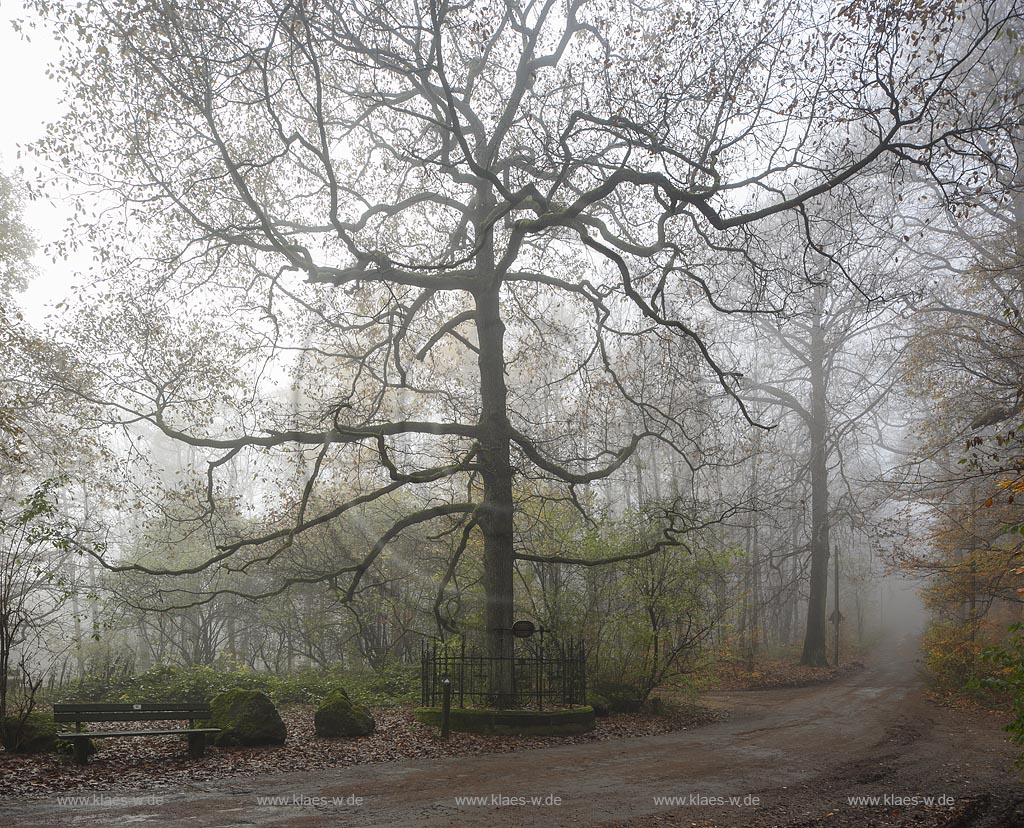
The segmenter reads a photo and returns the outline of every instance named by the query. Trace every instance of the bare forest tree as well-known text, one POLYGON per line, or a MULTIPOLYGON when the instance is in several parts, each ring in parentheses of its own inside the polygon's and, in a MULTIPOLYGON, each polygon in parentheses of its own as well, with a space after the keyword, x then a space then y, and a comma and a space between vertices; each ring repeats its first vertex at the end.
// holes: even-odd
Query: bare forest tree
MULTIPOLYGON (((193 485, 203 502, 182 519, 209 519, 221 533, 216 553, 190 567, 126 564, 158 575, 189 574, 208 567, 251 568, 286 556, 301 535, 372 503, 394 518, 365 549, 345 547, 325 566, 299 565, 256 595, 274 595, 299 582, 338 582, 343 600, 352 600, 377 557, 407 530, 426 523, 463 540, 482 537, 487 641, 492 656, 508 656, 516 560, 591 566, 610 559, 520 551, 514 544, 517 485, 540 481, 585 511, 581 490, 615 472, 648 443, 677 453, 691 465, 692 423, 659 403, 659 390, 712 378, 741 411, 737 369, 716 353, 710 314, 778 310, 771 269, 760 270, 756 289, 732 302, 725 261, 746 259, 766 220, 783 213, 806 215, 814 199, 901 164, 933 169, 943 153, 969 152, 976 135, 999 129, 984 96, 959 98, 979 59, 1018 11, 1009 3, 788 2, 643 4, 614 0, 328 2, 319 0, 216 0, 202 3, 98 2, 83 6, 36 2, 67 47, 61 72, 77 84, 68 112, 40 149, 116 206, 78 231, 96 249, 109 292, 89 298, 72 332, 88 378, 76 391, 125 424, 144 424, 207 455, 193 485), (265 484, 249 509, 266 523, 263 531, 242 533, 215 518, 230 497, 222 477, 237 462, 255 465, 265 484), (300 492, 275 485, 275 471, 290 463, 309 469, 300 492), (301 412, 277 386, 303 385, 301 412), (594 427, 606 409, 624 412, 609 428, 594 427), (642 362, 626 358, 638 341, 650 356, 642 362), (554 416, 538 416, 538 399, 546 394, 554 416)), ((664 507, 657 536, 634 559, 686 543, 690 503, 664 507)), ((507 667, 492 675, 492 693, 508 691, 507 667)))
POLYGON ((826 611, 828 592, 831 529, 837 504, 833 489, 843 482, 844 459, 856 453, 858 439, 870 445, 876 419, 884 410, 888 393, 897 381, 901 345, 893 333, 914 297, 893 273, 899 264, 892 225, 877 229, 887 211, 884 201, 862 216, 831 204, 831 219, 818 236, 825 244, 803 256, 793 250, 794 286, 786 312, 777 316, 757 315, 753 319, 758 349, 779 354, 773 364, 745 377, 744 396, 751 403, 795 417, 808 449, 798 476, 809 483, 809 596, 802 664, 826 666, 826 611))

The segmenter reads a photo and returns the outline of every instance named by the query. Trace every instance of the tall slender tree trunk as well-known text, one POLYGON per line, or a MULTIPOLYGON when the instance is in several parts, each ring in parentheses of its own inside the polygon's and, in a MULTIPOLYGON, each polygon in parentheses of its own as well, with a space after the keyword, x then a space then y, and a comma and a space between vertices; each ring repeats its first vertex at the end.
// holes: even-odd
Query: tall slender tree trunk
POLYGON ((77 678, 84 679, 86 671, 83 643, 81 610, 79 598, 79 580, 80 576, 77 562, 73 557, 69 562, 69 566, 73 574, 73 586, 71 590, 71 599, 74 636, 74 651, 77 668, 77 678))
POLYGON ((761 579, 760 556, 757 520, 759 516, 758 493, 758 461, 761 451, 761 432, 757 431, 754 438, 755 442, 751 478, 751 512, 747 522, 745 543, 748 560, 748 568, 749 586, 747 592, 747 646, 746 657, 748 672, 753 670, 757 658, 759 641, 761 634, 761 579))
POLYGON ((782 580, 782 585, 781 599, 783 603, 783 608, 780 635, 780 644, 784 647, 788 647, 792 642, 797 625, 799 590, 797 580, 799 568, 795 555, 799 540, 799 523, 794 518, 791 528, 790 550, 791 554, 788 558, 788 563, 784 560, 780 568, 780 576, 782 580))
POLYGON ((489 691, 492 703, 501 704, 508 701, 512 688, 514 555, 513 534, 513 478, 510 457, 510 426, 508 418, 508 393, 505 379, 504 348, 505 327, 500 315, 500 280, 483 281, 475 294, 481 400, 479 427, 480 462, 484 491, 483 501, 477 511, 477 519, 484 541, 483 582, 486 604, 485 614, 487 651, 490 658, 489 691))
POLYGON ((813 666, 827 666, 826 645, 826 607, 828 583, 829 543, 828 435, 826 355, 824 333, 821 326, 824 304, 824 287, 819 287, 811 335, 810 369, 811 387, 811 418, 809 424, 811 451, 811 552, 810 589, 805 637, 801 663, 813 666))

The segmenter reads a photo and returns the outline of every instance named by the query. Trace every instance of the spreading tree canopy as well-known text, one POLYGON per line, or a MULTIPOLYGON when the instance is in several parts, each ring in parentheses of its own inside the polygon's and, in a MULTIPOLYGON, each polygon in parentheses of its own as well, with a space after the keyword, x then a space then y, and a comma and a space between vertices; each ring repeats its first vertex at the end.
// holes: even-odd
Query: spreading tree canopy
MULTIPOLYGON (((515 546, 516 480, 588 508, 578 490, 613 473, 646 443, 702 464, 692 425, 712 386, 738 411, 737 366, 721 363, 708 314, 776 312, 784 299, 758 242, 759 222, 785 213, 813 244, 815 202, 881 168, 918 165, 941 177, 946 159, 969 154, 978 132, 995 130, 985 98, 961 95, 977 61, 1001 31, 1014 6, 992 2, 719 2, 608 0, 97 0, 83 4, 38 0, 66 48, 59 72, 69 83, 68 114, 40 145, 94 200, 72 242, 94 244, 107 291, 91 293, 74 329, 88 377, 76 390, 125 422, 143 422, 203 454, 202 511, 214 520, 230 469, 289 459, 303 468, 296 488, 269 478, 261 496, 272 524, 263 532, 224 535, 217 553, 196 566, 239 566, 283 555, 303 533, 374 501, 393 504, 394 522, 366 549, 340 549, 333 567, 295 571, 274 589, 299 581, 327 580, 350 598, 375 558, 410 527, 431 522, 456 537, 482 536, 488 646, 493 655, 509 653, 515 546), (735 297, 721 262, 737 257, 761 276, 751 293, 735 297)), ((655 540, 637 556, 684 542, 692 511, 679 502, 666 505, 655 540)), ((492 687, 501 693, 511 677, 498 669, 492 687)), ((590 565, 569 554, 544 559, 590 565)))

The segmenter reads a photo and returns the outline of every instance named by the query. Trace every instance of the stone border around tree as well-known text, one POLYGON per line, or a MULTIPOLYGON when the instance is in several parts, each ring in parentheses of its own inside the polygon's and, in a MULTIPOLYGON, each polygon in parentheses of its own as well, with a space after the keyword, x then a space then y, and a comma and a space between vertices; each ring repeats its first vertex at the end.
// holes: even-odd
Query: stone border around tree
MULTIPOLYGON (((527 735, 538 736, 577 735, 594 730, 595 713, 591 706, 582 706, 577 708, 548 711, 526 710, 499 710, 476 708, 452 709, 450 719, 451 730, 485 735, 527 735)), ((415 710, 415 719, 424 724, 440 727, 442 712, 440 708, 421 708, 415 710)))

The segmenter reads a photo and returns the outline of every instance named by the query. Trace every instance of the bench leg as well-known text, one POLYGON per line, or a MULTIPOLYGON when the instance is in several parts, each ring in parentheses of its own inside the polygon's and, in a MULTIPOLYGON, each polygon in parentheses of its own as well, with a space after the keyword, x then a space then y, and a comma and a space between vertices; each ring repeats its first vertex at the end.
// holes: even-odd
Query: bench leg
POLYGON ((204 754, 206 743, 206 733, 190 733, 188 736, 188 751, 191 758, 201 758, 204 754))
POLYGON ((88 739, 84 738, 77 738, 72 740, 73 744, 74 762, 79 765, 86 765, 88 761, 88 739))

